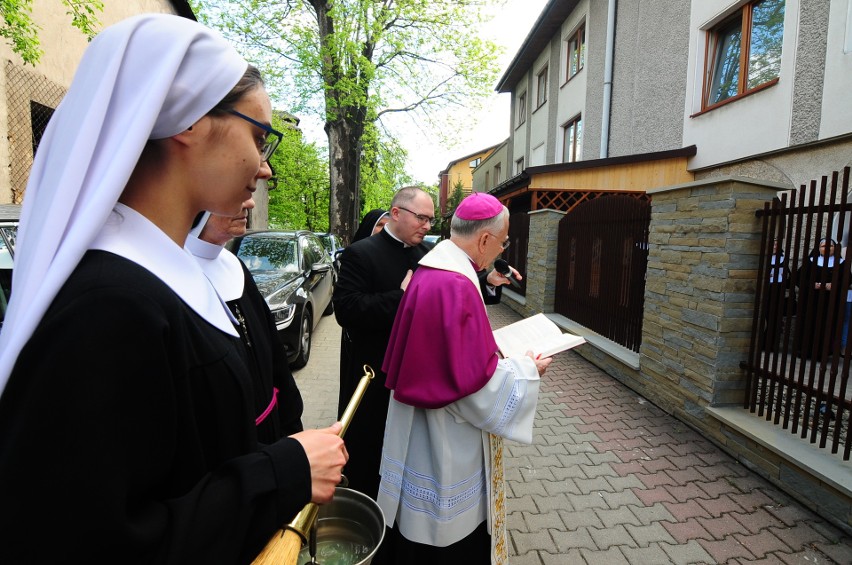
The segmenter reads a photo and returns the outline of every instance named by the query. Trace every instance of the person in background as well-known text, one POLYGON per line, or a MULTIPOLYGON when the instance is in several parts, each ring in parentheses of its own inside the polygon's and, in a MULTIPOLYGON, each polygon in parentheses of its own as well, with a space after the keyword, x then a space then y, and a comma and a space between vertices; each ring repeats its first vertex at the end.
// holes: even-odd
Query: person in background
POLYGON ((500 359, 482 296, 477 271, 487 268, 508 245, 509 211, 491 194, 474 193, 461 201, 452 218, 450 239, 440 242, 421 261, 401 301, 388 344, 383 369, 387 375, 387 387, 392 390, 384 436, 378 501, 389 527, 379 562, 398 564, 469 563, 505 563, 509 557, 505 532, 505 503, 502 467, 502 437, 531 444, 540 378, 553 358, 533 358, 531 351, 521 359, 500 359))
POLYGON ((384 385, 384 374, 381 370, 384 354, 396 310, 417 263, 428 251, 422 240, 434 222, 434 205, 430 195, 418 187, 405 187, 395 192, 388 215, 389 221, 377 235, 364 237, 346 247, 341 255, 341 268, 333 299, 336 319, 342 328, 342 337, 338 415, 345 409, 364 371, 363 366, 367 363, 376 373, 376 377, 366 391, 358 410, 346 433, 347 448, 351 457, 344 471, 351 487, 375 499, 378 489, 382 437, 389 394, 384 385))
POLYGON ((373 209, 366 213, 362 219, 352 239, 352 243, 376 234, 380 232, 384 226, 389 220, 388 212, 382 209, 373 209))
POLYGON ((820 360, 825 346, 830 353, 835 334, 835 325, 842 311, 847 293, 832 292, 835 269, 845 269, 845 262, 836 255, 836 241, 824 237, 803 261, 798 274, 799 299, 802 319, 797 321, 797 340, 794 348, 802 358, 808 359, 812 358, 820 360))
POLYGON ((783 247, 777 237, 773 242, 773 249, 769 261, 769 274, 763 302, 763 329, 760 342, 761 349, 768 351, 777 351, 784 334, 784 328, 782 321, 796 313, 796 307, 795 292, 790 290, 792 282, 792 273, 788 267, 783 247))
POLYGON ((338 423, 324 430, 308 430, 263 446, 257 441, 257 399, 268 392, 246 365, 237 329, 219 295, 184 247, 193 219, 205 209, 222 216, 236 216, 261 179, 271 175, 267 161, 281 137, 270 125, 272 110, 260 76, 219 34, 192 20, 165 14, 141 14, 109 27, 90 42, 67 93, 50 120, 35 157, 23 204, 14 275, 15 290, 0 337, 0 528, 0 563, 247 563, 253 559, 276 530, 308 502, 330 501, 347 457, 338 423))
POLYGON ((236 321, 247 363, 261 385, 255 388, 256 423, 258 438, 261 443, 270 443, 303 430, 301 419, 303 408, 302 398, 288 365, 285 352, 278 338, 276 326, 269 309, 248 269, 235 255, 223 247, 229 240, 246 234, 249 213, 256 206, 252 197, 243 203, 241 213, 231 217, 201 213, 184 246, 196 258, 203 272, 225 302, 236 321))

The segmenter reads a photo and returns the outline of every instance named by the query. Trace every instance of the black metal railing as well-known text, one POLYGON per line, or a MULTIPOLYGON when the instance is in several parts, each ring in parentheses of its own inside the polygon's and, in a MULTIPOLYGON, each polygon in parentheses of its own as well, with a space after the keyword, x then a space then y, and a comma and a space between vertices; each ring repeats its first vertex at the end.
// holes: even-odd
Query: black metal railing
POLYGON ((848 166, 844 171, 811 183, 773 200, 755 213, 762 220, 761 253, 758 269, 752 332, 748 361, 743 363, 749 381, 744 407, 823 448, 830 447, 832 454, 841 452, 844 460, 850 460, 852 440, 848 432, 852 421, 852 393, 849 386, 852 339, 848 339, 849 309, 852 304, 850 261, 845 260, 845 251, 849 243, 851 205, 848 200, 850 170, 848 166))

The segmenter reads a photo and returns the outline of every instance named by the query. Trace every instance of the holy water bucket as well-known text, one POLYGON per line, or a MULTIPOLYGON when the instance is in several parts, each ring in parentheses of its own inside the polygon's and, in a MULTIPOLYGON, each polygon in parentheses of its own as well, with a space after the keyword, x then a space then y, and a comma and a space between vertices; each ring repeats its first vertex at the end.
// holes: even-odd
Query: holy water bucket
MULTIPOLYGON (((339 486, 335 491, 333 501, 319 507, 316 528, 316 562, 322 565, 368 565, 383 541, 385 530, 384 517, 377 503, 369 497, 357 491, 339 486)), ((310 563, 311 558, 307 544, 299 553, 298 564, 310 563)))

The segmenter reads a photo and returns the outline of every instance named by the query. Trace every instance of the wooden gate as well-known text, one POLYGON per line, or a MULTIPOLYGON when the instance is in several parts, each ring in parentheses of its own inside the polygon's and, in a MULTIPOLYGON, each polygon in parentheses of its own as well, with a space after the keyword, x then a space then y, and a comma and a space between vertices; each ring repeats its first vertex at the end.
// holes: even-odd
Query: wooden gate
POLYGON ((555 308, 556 312, 637 353, 641 342, 642 321, 644 298, 644 283, 648 252, 648 232, 650 220, 650 201, 622 195, 610 195, 586 202, 576 207, 560 221, 559 230, 555 308))

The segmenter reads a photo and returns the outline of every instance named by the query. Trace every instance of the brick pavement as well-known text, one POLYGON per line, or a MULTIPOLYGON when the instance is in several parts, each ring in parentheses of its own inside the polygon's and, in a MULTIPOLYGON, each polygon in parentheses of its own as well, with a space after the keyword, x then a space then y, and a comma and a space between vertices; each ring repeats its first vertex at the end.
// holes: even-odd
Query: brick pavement
MULTIPOLYGON (((512 565, 621 564, 636 565, 742 563, 789 564, 852 564, 852 539, 734 460, 702 436, 572 352, 558 354, 542 380, 533 444, 528 446, 507 442, 509 455, 506 460, 508 524, 512 565)), ((294 375, 305 400, 305 427, 327 426, 336 416, 340 329, 332 316, 323 318, 315 333, 310 363, 294 375)), ((487 307, 495 328, 520 318, 508 306, 487 307)))

